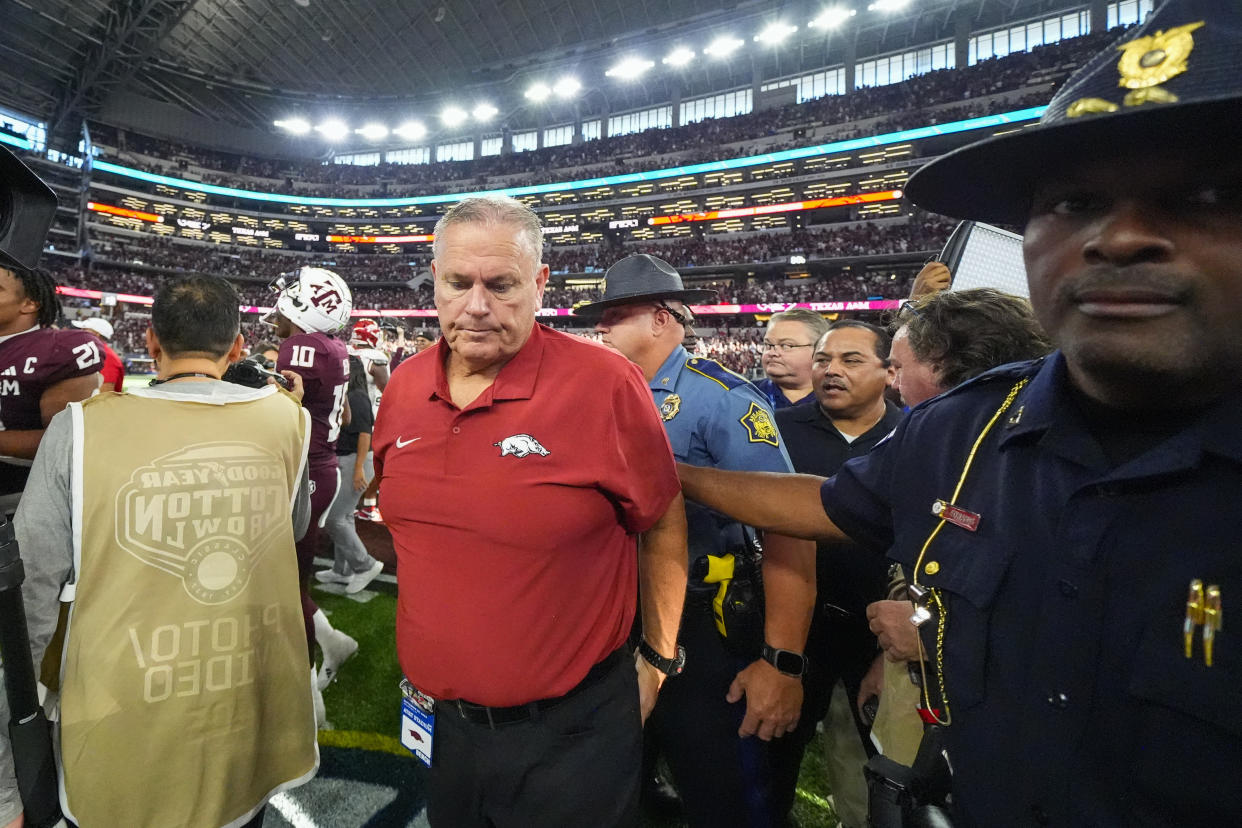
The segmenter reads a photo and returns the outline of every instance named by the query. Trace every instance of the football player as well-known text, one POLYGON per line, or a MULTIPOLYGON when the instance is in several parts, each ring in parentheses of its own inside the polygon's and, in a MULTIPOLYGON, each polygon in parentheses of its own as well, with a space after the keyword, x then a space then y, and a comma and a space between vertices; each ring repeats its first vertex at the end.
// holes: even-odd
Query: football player
MULTIPOLYGON (((340 483, 335 448, 343 418, 347 417, 348 356, 345 344, 331 335, 347 325, 352 307, 351 289, 337 274, 321 268, 303 267, 297 272, 280 276, 272 285, 278 294, 273 310, 262 320, 272 326, 281 342, 276 366, 278 371, 292 371, 301 375, 304 389, 302 403, 311 415, 312 430, 308 461, 311 481, 311 525, 297 547, 304 617, 309 642, 318 642, 324 657, 315 683, 317 690, 333 678, 342 663, 356 652, 359 644, 350 636, 334 629, 310 597, 309 581, 325 515, 340 483)), ((316 695, 316 714, 323 725, 322 698, 316 695)))
MULTIPOLYGON (((367 376, 368 395, 372 403, 373 415, 377 415, 382 392, 388 381, 391 368, 389 354, 383 349, 387 344, 384 327, 368 317, 356 321, 351 334, 350 353, 360 358, 367 376)), ((374 475, 371 456, 365 460, 365 470, 368 477, 368 484, 362 495, 361 506, 354 514, 360 519, 383 522, 377 505, 378 481, 374 475)))
POLYGON ((372 404, 373 414, 377 413, 382 393, 387 384, 390 372, 388 354, 382 349, 383 333, 379 324, 374 319, 362 318, 355 322, 352 329, 348 353, 359 358, 367 375, 368 395, 372 404))
POLYGON ((54 327, 61 313, 54 280, 46 271, 25 267, 7 257, 0 257, 0 505, 9 516, 15 510, 29 473, 29 467, 49 420, 69 403, 89 398, 98 389, 104 360, 99 341, 89 331, 74 329, 62 330, 54 327))

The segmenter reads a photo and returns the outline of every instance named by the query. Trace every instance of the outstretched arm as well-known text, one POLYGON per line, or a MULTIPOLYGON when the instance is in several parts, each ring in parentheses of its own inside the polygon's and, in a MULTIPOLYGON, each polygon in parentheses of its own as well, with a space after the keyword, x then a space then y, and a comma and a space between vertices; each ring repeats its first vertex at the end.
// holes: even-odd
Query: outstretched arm
POLYGON ((677 469, 686 497, 732 517, 740 522, 764 530, 798 538, 828 542, 841 542, 849 539, 825 514, 820 497, 820 487, 825 478, 809 475, 757 472, 729 471, 677 463, 677 469))

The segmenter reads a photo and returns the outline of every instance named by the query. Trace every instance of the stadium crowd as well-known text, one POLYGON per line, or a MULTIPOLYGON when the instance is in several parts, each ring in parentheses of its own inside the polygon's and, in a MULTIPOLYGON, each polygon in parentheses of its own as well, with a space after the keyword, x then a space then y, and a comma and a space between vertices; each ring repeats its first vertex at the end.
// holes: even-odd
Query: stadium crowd
POLYGON ((562 146, 463 161, 369 166, 252 158, 101 128, 99 142, 118 149, 118 160, 157 173, 180 175, 190 172, 209 183, 290 194, 337 197, 369 193, 377 184, 387 196, 411 195, 430 191, 459 192, 489 187, 558 180, 608 172, 651 169, 667 165, 675 155, 677 163, 694 163, 752 154, 750 142, 789 133, 788 140, 765 144, 764 150, 775 150, 978 116, 1046 102, 1056 84, 1116 35, 1116 31, 1069 39, 958 69, 936 71, 895 84, 860 88, 846 95, 833 95, 753 113, 562 146), (1019 98, 995 102, 979 101, 988 96, 1021 89, 1033 83, 1039 88, 1019 98))
MULTIPOLYGON (((605 244, 545 248, 544 259, 554 274, 601 273, 616 260, 632 253, 651 252, 681 268, 728 264, 776 262, 797 253, 813 260, 939 250, 954 226, 944 218, 919 213, 906 222, 882 221, 774 232, 628 241, 619 245, 605 244)), ((366 283, 405 283, 425 273, 430 266, 430 252, 384 255, 340 254, 330 259, 230 247, 177 243, 157 237, 138 239, 97 233, 93 235, 94 259, 105 264, 155 268, 165 271, 205 271, 230 278, 266 280, 311 262, 333 270, 352 285, 365 287, 366 283)), ((100 287, 82 282, 74 286, 100 287)), ((122 286, 99 289, 128 290, 122 286)))

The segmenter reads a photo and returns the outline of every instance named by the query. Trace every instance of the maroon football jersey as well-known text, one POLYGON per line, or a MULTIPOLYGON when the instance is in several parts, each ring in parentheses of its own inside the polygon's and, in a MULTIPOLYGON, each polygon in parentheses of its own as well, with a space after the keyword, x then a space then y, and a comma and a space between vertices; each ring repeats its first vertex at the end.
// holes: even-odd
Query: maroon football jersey
POLYGON ((281 345, 277 362, 277 370, 291 370, 301 374, 304 386, 303 407, 309 411, 312 421, 312 429, 309 462, 313 465, 336 465, 335 446, 340 430, 348 379, 348 356, 345 344, 339 340, 322 333, 298 333, 285 340, 281 345))
MULTIPOLYGON (((104 364, 101 342, 88 331, 72 329, 35 328, 0 341, 0 429, 9 430, 43 429, 40 401, 43 393, 49 386, 66 379, 98 373, 104 364)), ((0 494, 9 494, 23 490, 29 469, 26 465, 0 462, 0 494)))

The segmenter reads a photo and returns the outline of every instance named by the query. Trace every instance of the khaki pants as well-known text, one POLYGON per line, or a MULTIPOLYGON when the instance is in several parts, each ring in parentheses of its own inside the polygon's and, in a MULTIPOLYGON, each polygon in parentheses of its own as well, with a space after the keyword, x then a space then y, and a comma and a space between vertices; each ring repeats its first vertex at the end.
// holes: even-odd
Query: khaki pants
POLYGON ((845 828, 863 828, 867 827, 868 797, 863 768, 867 760, 850 708, 854 701, 848 698, 843 683, 838 682, 834 689, 828 713, 824 721, 824 748, 827 782, 838 818, 845 828))

